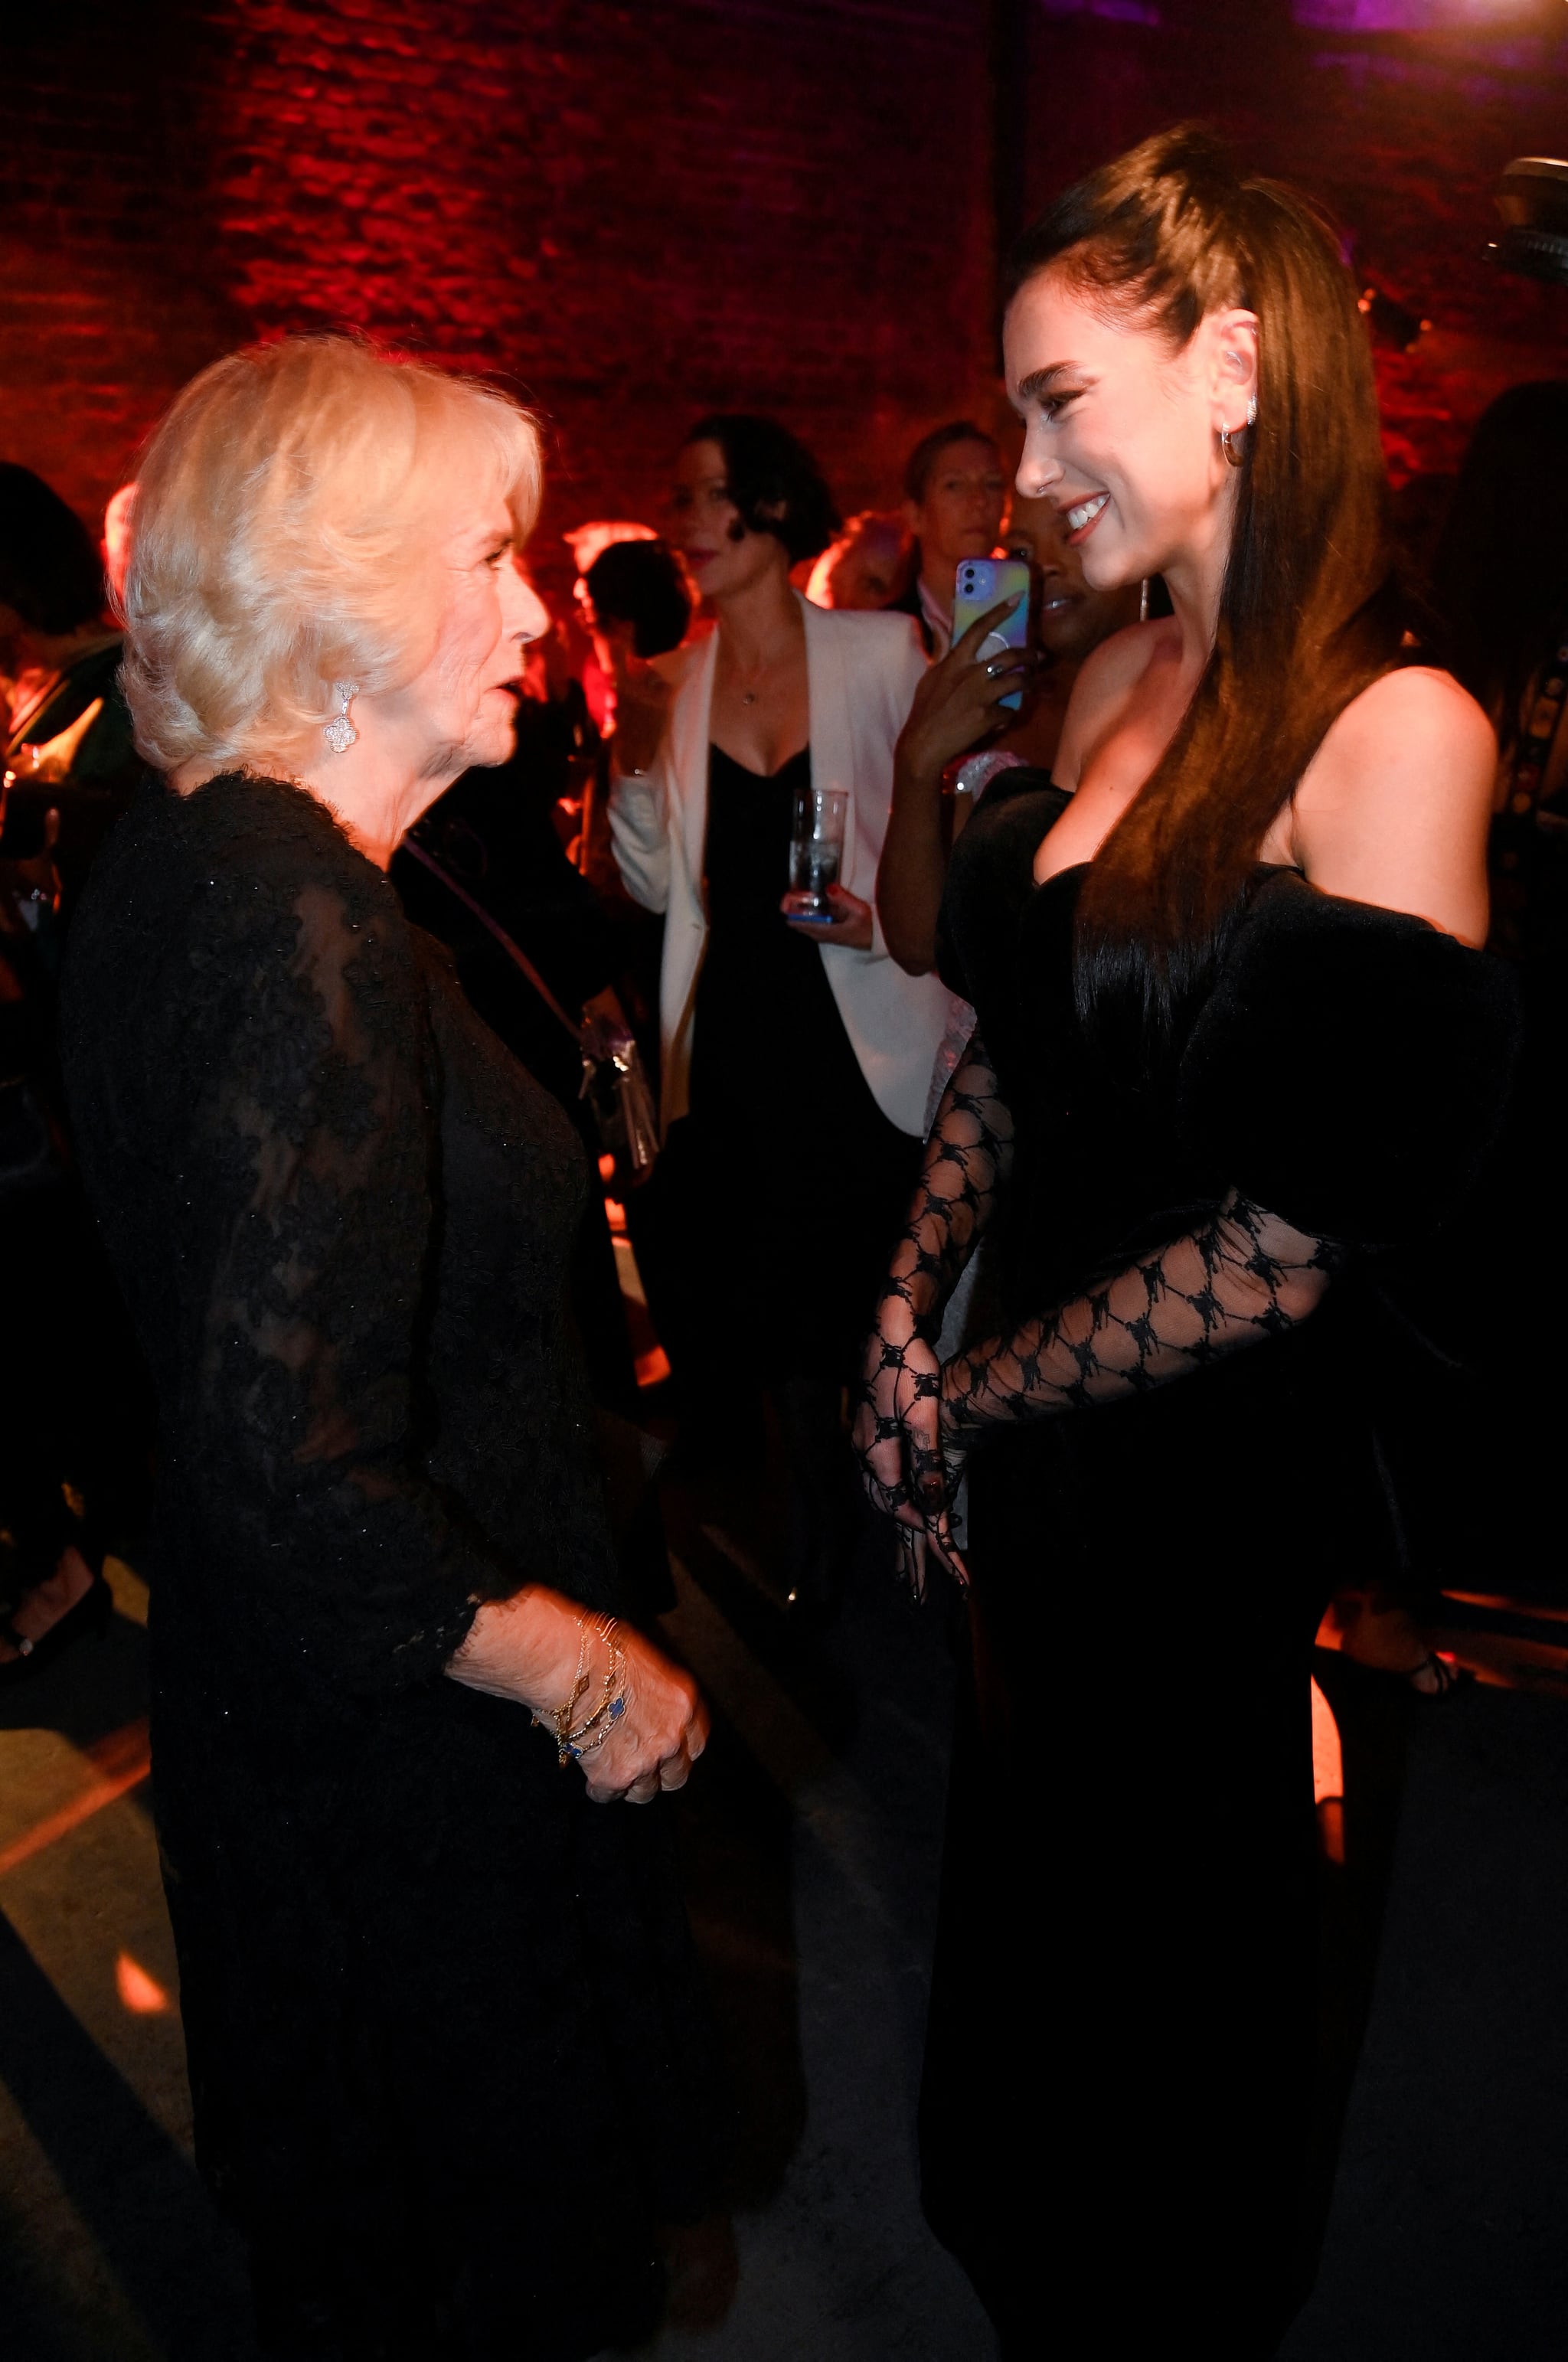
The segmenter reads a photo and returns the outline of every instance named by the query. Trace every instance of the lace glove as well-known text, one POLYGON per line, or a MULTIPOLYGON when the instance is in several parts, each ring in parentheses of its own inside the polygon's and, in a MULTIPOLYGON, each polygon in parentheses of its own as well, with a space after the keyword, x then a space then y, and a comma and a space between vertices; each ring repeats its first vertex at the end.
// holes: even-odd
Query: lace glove
POLYGON ((870 1499, 899 1522, 907 1573, 917 1595, 922 1584, 924 1541, 929 1539, 963 1581, 966 1579, 952 1539, 940 1420, 941 1370, 933 1346, 945 1305, 989 1217, 1011 1163, 1013 1126, 984 1044, 972 1039, 942 1098, 906 1231, 898 1243, 865 1353, 854 1440, 870 1499))
POLYGON ((939 1383, 944 1492, 951 1498, 975 1434, 992 1422, 1028 1418, 1143 1393, 1236 1352, 1287 1331, 1313 1312, 1345 1252, 1327 1240, 1309 1235, 1232 1193, 1209 1224, 1142 1258, 1124 1271, 1009 1338, 988 1341, 945 1364, 939 1383))

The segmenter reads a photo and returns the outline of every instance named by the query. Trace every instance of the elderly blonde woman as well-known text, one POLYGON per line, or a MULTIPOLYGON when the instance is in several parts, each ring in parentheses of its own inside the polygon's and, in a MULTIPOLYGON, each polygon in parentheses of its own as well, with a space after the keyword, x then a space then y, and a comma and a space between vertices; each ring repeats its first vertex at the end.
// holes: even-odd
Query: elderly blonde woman
POLYGON ((529 420, 498 393, 330 338, 289 341, 223 360, 185 389, 147 452, 126 593, 126 690, 151 777, 96 867, 74 932, 66 986, 67 1074, 87 1183, 155 1375, 160 1407, 160 1504, 153 1623, 155 1802, 175 1933, 201 2163, 248 2235, 267 2350, 290 2356, 580 2356, 643 2327, 657 2301, 653 2223, 701 2210, 706 2178, 703 2043, 661 1816, 592 1809, 681 1785, 706 1727, 691 1683, 624 1624, 561 1298, 567 1253, 587 1185, 578 1140, 557 1109, 467 1009, 434 946, 407 927, 384 872, 401 835, 459 771, 509 753, 522 646, 543 619, 513 562, 537 505, 538 445, 529 420))

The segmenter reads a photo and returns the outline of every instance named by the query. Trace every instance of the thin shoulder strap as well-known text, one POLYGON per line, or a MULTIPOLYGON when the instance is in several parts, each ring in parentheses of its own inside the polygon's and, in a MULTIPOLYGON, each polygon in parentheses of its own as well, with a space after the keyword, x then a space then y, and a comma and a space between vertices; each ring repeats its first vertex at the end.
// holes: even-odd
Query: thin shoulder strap
POLYGON ((469 894, 412 835, 403 837, 403 848, 436 877, 480 922, 498 942, 580 1048, 582 1042, 582 1027, 571 1019, 534 965, 478 900, 469 894))

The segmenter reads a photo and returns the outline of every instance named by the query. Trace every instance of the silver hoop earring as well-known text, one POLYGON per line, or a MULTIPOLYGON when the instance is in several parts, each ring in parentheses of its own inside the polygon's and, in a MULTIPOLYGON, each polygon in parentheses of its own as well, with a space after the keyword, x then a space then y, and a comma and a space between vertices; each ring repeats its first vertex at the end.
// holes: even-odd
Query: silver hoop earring
POLYGON ((1249 400, 1246 417, 1243 425, 1233 429, 1222 426, 1218 430, 1224 458, 1232 468, 1239 468, 1243 464, 1245 453, 1234 446, 1231 440, 1255 425, 1258 413, 1257 398, 1254 394, 1249 400))
POLYGON ((338 755, 346 753, 357 741, 359 734, 349 718, 348 710, 351 701, 359 694, 359 683, 352 681, 334 681, 333 692, 340 710, 324 726, 324 736, 330 750, 338 755))
POLYGON ((1140 610, 1138 621, 1144 624, 1149 619, 1150 586, 1148 578, 1143 578, 1140 589, 1140 610))

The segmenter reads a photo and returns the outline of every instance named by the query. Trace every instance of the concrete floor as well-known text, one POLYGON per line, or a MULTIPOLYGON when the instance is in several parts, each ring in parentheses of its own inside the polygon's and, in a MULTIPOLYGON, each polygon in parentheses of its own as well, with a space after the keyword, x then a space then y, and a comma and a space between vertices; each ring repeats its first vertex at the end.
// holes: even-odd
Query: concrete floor
MULTIPOLYGON (((668 1636, 701 1676, 715 1708, 715 1740, 683 1813, 690 1903, 731 2056, 738 2109, 734 2253, 692 2257, 685 2310, 722 2314, 706 2328, 669 2328, 645 2352, 658 2362, 991 2362, 996 2345, 962 2275, 924 2230, 918 2209, 912 2138, 954 1665, 939 1604, 918 1614, 868 1573, 827 1631, 800 1634, 785 1623, 736 1529, 687 1500, 675 1517, 678 1595, 668 1636)), ((1500 1612, 1455 1608, 1472 1620, 1448 1637, 1486 1679, 1445 1706, 1414 1708, 1328 1661, 1321 1672, 1346 1735, 1347 1871, 1325 1871, 1330 1942, 1348 1999, 1328 2038, 1350 2092, 1320 2273, 1280 2362, 1556 2362, 1568 2348, 1568 2264, 1559 2224, 1568 2188, 1568 1658, 1548 1619, 1509 1631, 1500 1612)), ((6 2362, 247 2362, 252 2348, 242 2268, 192 2167, 173 1961, 145 1800, 145 1590, 128 1568, 113 1566, 117 1613, 111 1628, 0 1703, 0 2354, 6 2362)), ((1070 2335, 1042 2352, 1090 2351, 1070 2335)))

